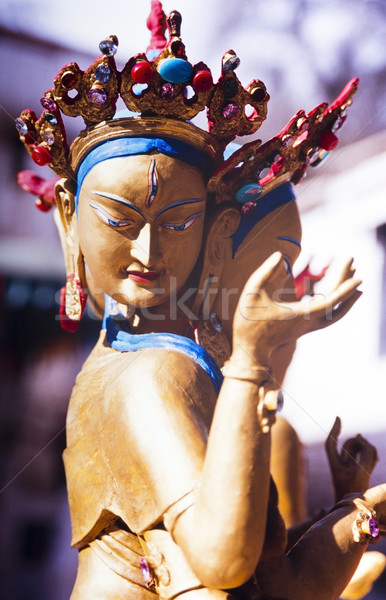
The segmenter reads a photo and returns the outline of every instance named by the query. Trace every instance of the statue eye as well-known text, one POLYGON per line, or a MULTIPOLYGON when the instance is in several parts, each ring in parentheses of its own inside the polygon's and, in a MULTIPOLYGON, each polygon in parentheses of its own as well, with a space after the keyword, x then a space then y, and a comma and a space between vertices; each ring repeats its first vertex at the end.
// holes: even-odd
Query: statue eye
POLYGON ((123 228, 133 224, 133 221, 129 219, 126 220, 113 218, 110 214, 99 206, 91 202, 89 204, 95 211, 98 217, 106 224, 112 227, 117 228, 123 228))
POLYGON ((287 275, 291 275, 292 273, 292 269, 291 264, 288 258, 284 256, 283 257, 284 265, 287 275))
POLYGON ((195 222, 202 214, 202 212, 199 213, 188 218, 187 220, 180 224, 163 224, 163 228, 176 231, 182 231, 187 229, 191 227, 195 222))

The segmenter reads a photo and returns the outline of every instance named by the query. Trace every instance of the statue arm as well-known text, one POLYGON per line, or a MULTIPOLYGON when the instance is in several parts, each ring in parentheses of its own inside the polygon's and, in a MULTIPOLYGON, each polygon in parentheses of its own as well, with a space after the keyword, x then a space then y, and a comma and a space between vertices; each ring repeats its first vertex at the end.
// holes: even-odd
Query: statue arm
POLYGON ((181 546, 193 570, 201 581, 208 587, 227 588, 239 586, 250 578, 260 557, 264 541, 269 488, 270 433, 262 433, 256 408, 257 385, 251 382, 234 380, 226 378, 219 397, 210 433, 205 459, 197 488, 195 504, 180 516, 173 529, 174 540, 181 546))
MULTIPOLYGON (((259 584, 264 592, 276 596, 284 596, 290 600, 312 600, 316 597, 320 600, 337 599, 350 580, 356 569, 363 554, 367 548, 369 540, 363 538, 359 542, 354 539, 353 526, 360 510, 354 504, 349 503, 335 507, 332 512, 312 526, 287 555, 277 559, 260 563, 256 573, 259 584)), ((386 488, 380 485, 367 491, 363 494, 353 494, 349 497, 358 497, 363 499, 369 507, 375 511, 377 519, 382 520, 386 515, 386 488)))
POLYGON ((269 484, 269 460, 270 434, 262 434, 256 410, 256 383, 226 379, 220 394, 208 439, 208 432, 212 416, 207 408, 216 403, 216 394, 208 375, 186 355, 166 350, 149 350, 142 353, 124 369, 107 390, 107 422, 115 422, 104 442, 114 477, 120 490, 119 497, 124 503, 127 488, 133 488, 133 478, 125 483, 125 455, 134 463, 143 483, 137 483, 142 505, 153 503, 154 509, 147 523, 139 523, 137 531, 152 527, 162 520, 170 507, 177 506, 177 515, 171 523, 165 517, 165 524, 183 553, 193 572, 204 585, 220 588, 237 586, 245 582, 252 574, 259 558, 264 540, 269 484), (178 504, 192 491, 193 504, 178 515, 178 504))

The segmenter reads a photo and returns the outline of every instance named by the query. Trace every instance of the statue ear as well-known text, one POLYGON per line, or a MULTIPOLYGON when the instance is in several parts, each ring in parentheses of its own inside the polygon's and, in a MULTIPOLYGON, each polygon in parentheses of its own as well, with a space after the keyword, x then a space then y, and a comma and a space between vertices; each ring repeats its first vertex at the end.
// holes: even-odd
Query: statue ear
POLYGON ((59 234, 65 262, 67 276, 71 275, 75 273, 82 283, 84 282, 84 262, 79 243, 79 235, 77 217, 75 211, 74 185, 71 179, 60 179, 55 186, 55 195, 57 210, 55 214, 55 221, 59 234))
POLYGON ((71 229, 75 213, 75 193, 73 181, 65 178, 63 178, 56 183, 55 190, 55 199, 61 223, 61 227, 66 236, 69 234, 71 229))
MULTIPOLYGON (((75 209, 75 186, 73 180, 67 179, 60 179, 55 186, 55 196, 57 209, 54 216, 60 239, 65 262, 67 281, 71 282, 75 279, 79 283, 78 288, 82 290, 84 298, 88 294, 88 301, 90 307, 96 315, 103 317, 104 311, 104 296, 96 293, 92 278, 86 275, 84 259, 80 246, 78 221, 75 209)), ((84 299, 80 304, 84 304, 84 299)), ((67 307, 66 314, 68 314, 67 307)))
POLYGON ((221 210, 214 218, 210 225, 207 237, 206 249, 204 258, 210 266, 215 271, 221 264, 221 271, 223 266, 225 256, 229 256, 229 252, 232 252, 232 242, 231 237, 235 232, 239 226, 241 217, 239 211, 233 207, 229 207, 221 210))
POLYGON ((87 300, 87 287, 84 261, 79 242, 79 233, 77 217, 75 210, 75 193, 73 181, 68 179, 60 179, 55 186, 56 209, 54 216, 60 239, 65 262, 66 274, 66 285, 61 289, 59 317, 62 328, 72 332, 76 330, 84 312, 87 300))
POLYGON ((217 294, 222 272, 225 264, 232 256, 232 236, 239 226, 241 216, 239 211, 233 207, 226 207, 218 210, 211 219, 206 234, 206 241, 204 249, 203 264, 198 290, 193 307, 193 313, 197 316, 206 319, 208 318, 217 294))

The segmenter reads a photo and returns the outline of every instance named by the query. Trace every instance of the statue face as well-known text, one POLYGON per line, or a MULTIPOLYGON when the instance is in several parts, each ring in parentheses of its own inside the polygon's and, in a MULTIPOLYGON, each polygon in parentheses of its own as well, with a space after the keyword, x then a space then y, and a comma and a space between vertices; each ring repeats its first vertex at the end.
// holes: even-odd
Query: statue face
POLYGON ((98 164, 92 168, 85 178, 80 192, 78 214, 80 246, 96 288, 127 305, 148 307, 160 305, 185 285, 196 263, 201 249, 206 206, 206 188, 201 172, 180 161, 161 154, 152 154, 113 158, 98 164))

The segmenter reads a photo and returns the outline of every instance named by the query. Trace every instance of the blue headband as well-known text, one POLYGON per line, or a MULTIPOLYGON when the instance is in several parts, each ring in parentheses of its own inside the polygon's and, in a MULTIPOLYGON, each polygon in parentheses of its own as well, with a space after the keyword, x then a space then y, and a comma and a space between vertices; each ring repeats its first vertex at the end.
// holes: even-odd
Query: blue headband
POLYGON ((154 150, 158 152, 180 160, 192 166, 198 168, 208 179, 214 170, 213 164, 209 156, 203 153, 196 148, 180 140, 170 138, 136 137, 126 137, 128 136, 105 141, 92 149, 80 165, 77 174, 77 190, 75 200, 76 213, 78 213, 78 205, 79 195, 84 179, 93 167, 99 163, 112 158, 144 154, 148 154, 154 150))

